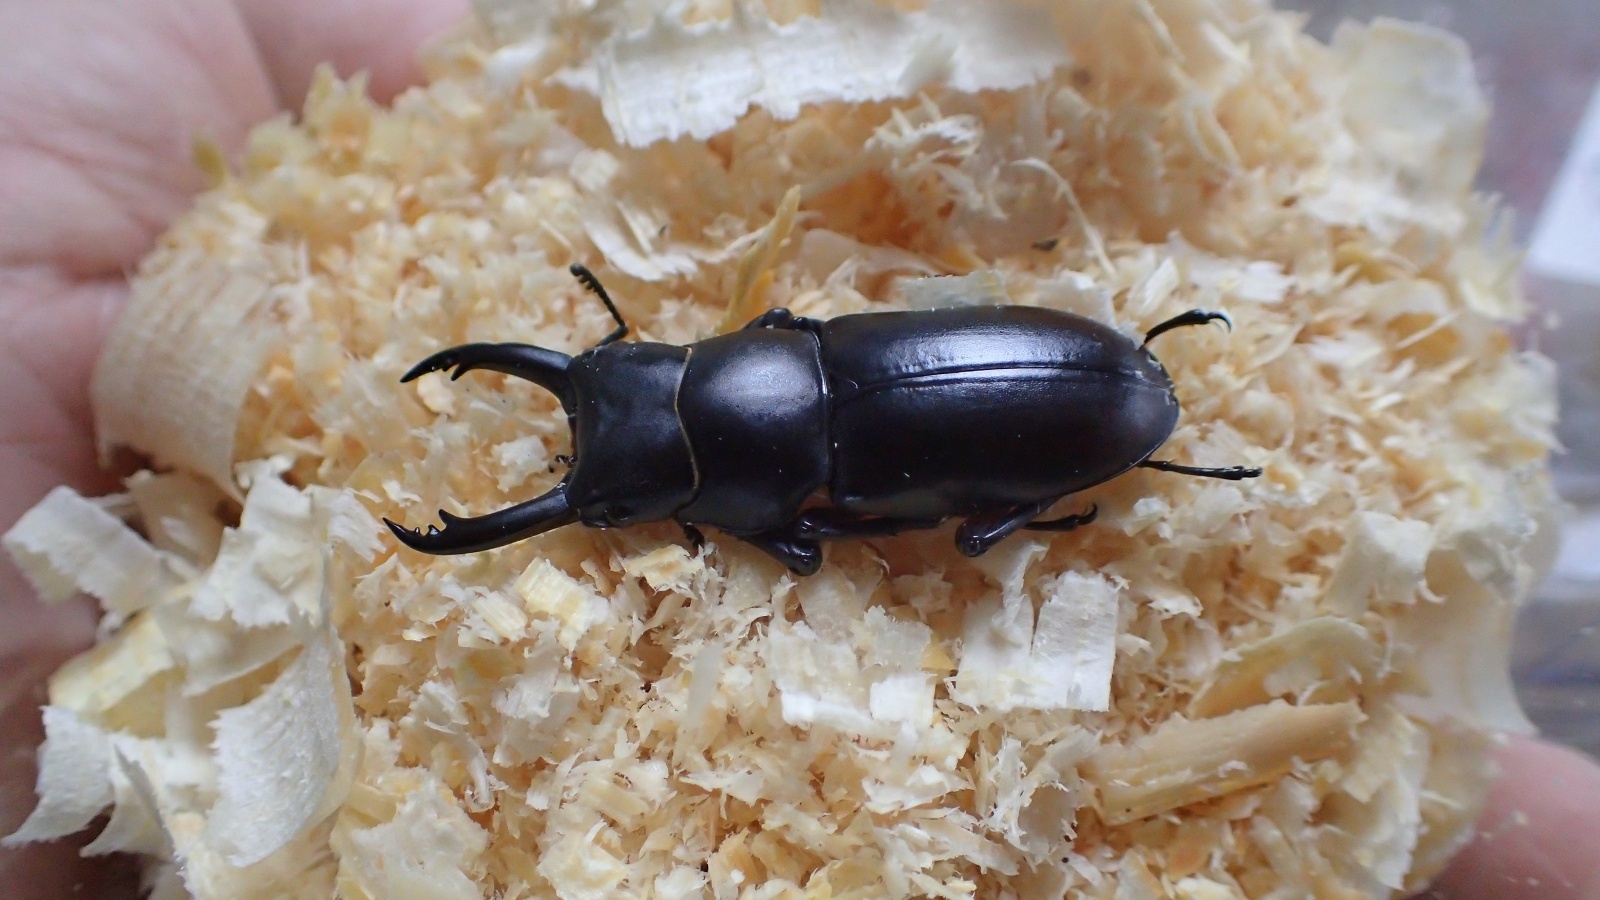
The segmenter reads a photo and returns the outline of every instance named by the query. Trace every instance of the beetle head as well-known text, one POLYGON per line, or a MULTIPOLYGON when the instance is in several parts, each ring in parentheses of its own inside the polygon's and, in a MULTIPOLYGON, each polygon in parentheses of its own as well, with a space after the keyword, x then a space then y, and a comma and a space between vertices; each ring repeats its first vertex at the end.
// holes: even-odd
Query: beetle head
POLYGON ((689 351, 682 347, 644 342, 610 344, 575 357, 569 369, 575 399, 572 417, 575 462, 566 484, 568 498, 583 523, 599 527, 618 527, 668 518, 694 498, 697 481, 687 439, 678 417, 676 394, 689 351))

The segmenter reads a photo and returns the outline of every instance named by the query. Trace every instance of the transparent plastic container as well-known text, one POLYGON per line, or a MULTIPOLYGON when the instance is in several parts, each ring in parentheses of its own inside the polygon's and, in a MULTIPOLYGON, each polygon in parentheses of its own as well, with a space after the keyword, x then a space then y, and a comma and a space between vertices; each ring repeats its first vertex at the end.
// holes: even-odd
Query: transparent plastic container
POLYGON ((1559 435, 1566 451, 1554 460, 1557 485, 1571 506, 1558 563, 1519 618, 1513 667, 1519 695, 1530 718, 1547 737, 1600 756, 1600 23, 1600 4, 1592 0, 1453 0, 1284 0, 1278 5, 1308 13, 1310 32, 1326 39, 1342 20, 1388 16, 1437 25, 1460 35, 1472 46, 1478 72, 1494 106, 1479 187, 1500 196, 1516 214, 1517 236, 1530 250, 1523 281, 1535 313, 1521 337, 1526 346, 1552 357, 1558 366, 1562 414, 1559 435))

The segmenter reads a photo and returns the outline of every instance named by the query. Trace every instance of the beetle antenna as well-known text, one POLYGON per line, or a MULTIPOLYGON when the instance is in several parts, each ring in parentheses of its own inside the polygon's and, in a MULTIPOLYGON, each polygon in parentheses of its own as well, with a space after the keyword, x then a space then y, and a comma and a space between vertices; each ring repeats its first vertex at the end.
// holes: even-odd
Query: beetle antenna
POLYGON ((1160 323, 1148 331, 1141 346, 1146 346, 1157 337, 1171 330, 1182 327, 1205 324, 1212 321, 1221 321, 1231 331, 1233 326, 1230 318, 1225 314, 1221 312, 1193 309, 1160 323))
POLYGON ((580 263, 573 263, 569 268, 570 273, 588 290, 596 294, 601 300, 617 324, 617 328, 597 343, 596 347, 606 346, 628 335, 629 327, 597 277, 588 269, 580 263))

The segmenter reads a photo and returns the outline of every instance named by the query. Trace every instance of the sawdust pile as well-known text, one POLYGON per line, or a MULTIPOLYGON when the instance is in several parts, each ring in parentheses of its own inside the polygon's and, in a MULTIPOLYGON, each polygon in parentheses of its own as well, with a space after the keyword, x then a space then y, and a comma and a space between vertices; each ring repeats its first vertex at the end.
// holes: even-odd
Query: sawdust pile
POLYGON ((297 121, 267 122, 146 262, 96 378, 100 438, 155 460, 115 498, 55 491, 4 539, 48 601, 87 591, 105 605, 102 641, 52 679, 38 809, 11 841, 51 839, 111 816, 89 851, 148 853, 157 897, 533 897, 1384 897, 1417 889, 1464 842, 1485 790, 1488 732, 1522 725, 1505 673, 1509 620, 1553 543, 1545 463, 1554 415, 1548 362, 1518 352, 1504 330, 1521 316, 1513 253, 1492 205, 1470 193, 1487 114, 1464 45, 1437 30, 1389 22, 1343 29, 1327 47, 1253 0, 1066 0, 1046 6, 953 0, 650 4, 494 0, 479 10, 485 23, 433 55, 431 83, 384 108, 324 73, 297 121), (1138 470, 1062 505, 1099 505, 1100 522, 1068 535, 1012 538, 978 561, 954 553, 949 530, 830 546, 824 571, 804 580, 725 537, 695 553, 670 523, 610 532, 572 527, 494 552, 436 559, 397 549, 378 517, 415 525, 500 508, 547 490, 570 440, 553 396, 496 374, 397 380, 417 359, 456 342, 518 340, 576 353, 611 329, 605 310, 565 272, 577 260, 597 271, 642 339, 688 343, 780 305, 807 316, 955 302, 1006 302, 1069 309, 1135 333, 1193 306, 1228 311, 1236 330, 1188 329, 1159 345, 1185 410, 1163 456, 1198 465, 1261 465, 1264 478, 1236 484, 1138 470))

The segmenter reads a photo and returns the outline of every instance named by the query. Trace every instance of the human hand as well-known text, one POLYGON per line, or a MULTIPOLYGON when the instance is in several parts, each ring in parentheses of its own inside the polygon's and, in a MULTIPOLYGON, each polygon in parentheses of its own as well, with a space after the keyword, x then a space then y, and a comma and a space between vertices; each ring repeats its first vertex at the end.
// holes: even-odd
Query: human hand
MULTIPOLYGON (((88 496, 118 489, 96 466, 88 394, 90 374, 107 331, 128 297, 127 275, 203 184, 190 156, 193 138, 206 137, 228 150, 241 147, 250 127, 284 109, 298 109, 317 63, 329 60, 342 75, 368 69, 373 93, 385 99, 416 80, 419 45, 467 14, 467 0, 50 0, 0 0, 0 202, 0 533, 53 487, 65 482, 88 496)), ((12 832, 34 806, 35 748, 42 739, 39 713, 45 676, 92 640, 95 613, 89 603, 42 607, 8 559, 0 559, 0 835, 12 832)), ((131 867, 77 858, 75 843, 54 843, 0 851, 0 895, 16 899, 137 896, 131 867)))
POLYGON ((1595 900, 1600 897, 1600 764, 1576 751, 1526 738, 1514 738, 1496 754, 1503 774, 1492 788, 1488 808, 1478 823, 1476 840, 1459 854, 1451 866, 1431 890, 1421 895, 1424 900, 1595 900))

